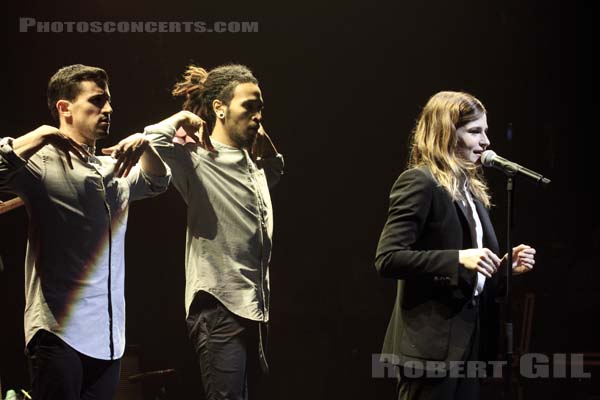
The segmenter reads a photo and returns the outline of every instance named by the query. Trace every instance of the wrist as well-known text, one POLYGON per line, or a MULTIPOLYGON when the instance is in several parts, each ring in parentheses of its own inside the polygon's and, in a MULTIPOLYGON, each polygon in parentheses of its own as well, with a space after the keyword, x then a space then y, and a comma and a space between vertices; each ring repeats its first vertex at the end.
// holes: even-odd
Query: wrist
POLYGON ((465 250, 458 250, 458 260, 459 264, 464 265, 465 250))
POLYGON ((175 129, 176 130, 184 124, 187 120, 187 115, 188 111, 182 110, 175 114, 169 122, 171 123, 171 124, 175 129))

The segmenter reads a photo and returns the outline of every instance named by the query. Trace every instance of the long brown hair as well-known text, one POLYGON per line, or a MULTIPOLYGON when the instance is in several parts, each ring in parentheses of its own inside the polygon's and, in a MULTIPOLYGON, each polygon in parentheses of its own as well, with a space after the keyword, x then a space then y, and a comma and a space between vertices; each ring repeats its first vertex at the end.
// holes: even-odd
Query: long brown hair
POLYGON ((455 130, 480 117, 487 112, 482 103, 476 97, 464 92, 443 91, 437 93, 430 98, 421 113, 412 134, 409 162, 409 168, 424 166, 428 168, 438 183, 445 188, 454 200, 463 200, 462 187, 466 183, 467 187, 486 207, 490 208, 491 202, 488 188, 480 167, 461 158, 457 153, 458 138, 455 130))

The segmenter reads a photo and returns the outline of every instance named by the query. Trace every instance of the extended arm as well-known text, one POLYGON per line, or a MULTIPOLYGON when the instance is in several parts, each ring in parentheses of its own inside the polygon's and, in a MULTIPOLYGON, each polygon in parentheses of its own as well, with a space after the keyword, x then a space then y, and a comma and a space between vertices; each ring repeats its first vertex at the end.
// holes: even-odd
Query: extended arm
POLYGON ((34 154, 47 144, 51 144, 64 153, 71 169, 73 168, 71 160, 70 153, 74 154, 82 160, 85 160, 85 156, 89 155, 87 151, 79 144, 69 137, 62 133, 57 128, 47 125, 43 125, 34 130, 13 140, 12 147, 15 154, 24 160, 27 160, 34 154))
POLYGON ((161 158, 147 137, 143 133, 138 133, 125 138, 116 145, 102 150, 103 154, 109 154, 116 158, 117 162, 115 166, 116 175, 119 177, 128 175, 130 171, 139 161, 142 171, 150 175, 158 177, 163 177, 167 175, 167 169, 161 158))

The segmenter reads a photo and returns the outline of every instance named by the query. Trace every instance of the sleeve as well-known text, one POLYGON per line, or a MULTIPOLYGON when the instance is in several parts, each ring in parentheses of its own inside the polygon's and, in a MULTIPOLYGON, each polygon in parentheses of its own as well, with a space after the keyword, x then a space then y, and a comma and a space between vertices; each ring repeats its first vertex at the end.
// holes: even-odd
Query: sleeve
POLYGON ((14 153, 12 145, 13 139, 14 138, 7 137, 3 138, 0 138, 0 191, 4 191, 11 192, 17 189, 18 183, 18 177, 28 170, 24 167, 27 165, 27 161, 26 161, 14 153))
POLYGON ((257 163, 258 167, 264 169, 268 184, 269 188, 273 187, 278 183, 280 179, 283 174, 284 166, 284 159, 282 154, 278 154, 273 157, 262 159, 257 163))
POLYGON ((419 249, 418 243, 428 223, 428 217, 434 198, 435 181, 418 169, 412 169, 404 172, 393 185, 390 196, 390 205, 387 220, 380 237, 376 253, 375 265, 380 275, 385 278, 406 279, 421 276, 442 276, 450 279, 450 284, 456 285, 458 281, 458 250, 424 249, 419 249))
POLYGON ((130 189, 130 201, 134 201, 155 196, 164 192, 167 190, 171 179, 171 173, 169 168, 167 165, 167 172, 165 176, 154 176, 143 171, 139 165, 136 165, 130 172, 126 178, 125 177, 130 189))
POLYGON ((173 143, 176 131, 175 127, 166 122, 145 127, 144 133, 150 140, 152 144, 163 160, 170 168, 173 182, 185 201, 187 202, 189 197, 190 178, 194 170, 192 163, 190 151, 185 146, 173 143))

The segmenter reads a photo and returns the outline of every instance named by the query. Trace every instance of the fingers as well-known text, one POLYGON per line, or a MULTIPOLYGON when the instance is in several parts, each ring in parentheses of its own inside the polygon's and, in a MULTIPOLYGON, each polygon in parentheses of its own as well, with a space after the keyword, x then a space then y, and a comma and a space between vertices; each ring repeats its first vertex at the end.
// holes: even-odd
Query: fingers
POLYGON ((123 140, 116 145, 103 149, 102 153, 107 155, 110 154, 112 158, 116 159, 116 162, 114 166, 114 172, 117 177, 126 177, 134 166, 135 166, 149 144, 148 139, 142 134, 134 134, 123 140))
POLYGON ((64 151, 65 157, 68 165, 70 169, 74 169, 72 162, 72 160, 69 151, 64 151))
POLYGON ((259 160, 265 157, 266 154, 268 154, 270 140, 268 136, 264 130, 262 124, 261 124, 254 139, 252 146, 252 153, 255 160, 259 160))
POLYGON ((501 264, 501 259, 493 252, 487 248, 485 248, 483 249, 487 257, 491 260, 493 264, 497 267, 501 264))
POLYGON ((529 270, 533 269, 535 262, 535 258, 536 250, 529 246, 521 244, 522 245, 517 246, 514 250, 516 254, 516 265, 527 268, 529 270))
POLYGON ((200 140, 198 136, 198 128, 191 125, 181 125, 176 132, 176 137, 185 138, 183 139, 188 138, 192 139, 195 143, 199 144, 200 140))
POLYGON ((517 266, 523 266, 530 270, 533 269, 535 262, 533 255, 524 254, 519 254, 518 258, 517 259, 517 266))
POLYGON ((259 156, 260 155, 259 148, 259 143, 260 131, 255 136, 251 146, 250 152, 254 159, 256 160, 259 156))
POLYGON ((214 147, 210 138, 210 131, 209 133, 207 129, 202 128, 202 143, 205 149, 211 152, 215 151, 214 147))
POLYGON ((459 251, 459 262, 467 268, 467 269, 476 270, 490 279, 497 270, 501 261, 492 251, 486 248, 473 248, 459 251))
POLYGON ((181 111, 183 118, 181 122, 182 125, 190 125, 194 127, 196 131, 197 130, 204 124, 204 122, 199 116, 195 114, 190 111, 181 111))
POLYGON ((69 137, 59 132, 58 131, 57 139, 53 143, 55 147, 64 153, 68 165, 70 169, 74 169, 72 161, 71 153, 78 157, 82 162, 87 162, 87 157, 92 156, 85 148, 75 141, 69 137))
POLYGON ((131 169, 137 162, 142 153, 131 149, 127 149, 120 155, 117 161, 117 165, 115 167, 117 177, 127 177, 131 169))
POLYGON ((490 250, 486 248, 483 248, 479 257, 479 260, 477 264, 477 270, 489 278, 496 272, 499 265, 501 261, 496 254, 495 254, 490 250))
POLYGON ((273 157, 277 154, 277 150, 274 145, 269 135, 265 131, 261 123, 259 128, 253 144, 254 155, 256 159, 266 158, 273 157))
POLYGON ((132 168, 137 164, 140 158, 144 152, 146 147, 144 146, 137 147, 130 147, 126 148, 120 156, 118 161, 120 168, 114 167, 117 172, 117 177, 127 177, 132 168))
POLYGON ((130 158, 129 154, 123 153, 122 153, 117 160, 117 162, 115 165, 115 175, 120 178, 121 177, 126 177, 128 172, 131 168, 130 167, 130 158))
POLYGON ((118 144, 107 148, 103 148, 101 151, 102 153, 106 155, 110 155, 119 148, 119 146, 118 144))
POLYGON ((476 270, 481 273, 485 275, 486 277, 491 278, 494 273, 496 272, 497 268, 489 257, 481 257, 481 258, 477 264, 477 266, 476 270))
POLYGON ((81 161, 86 162, 86 158, 92 155, 82 146, 80 144, 69 138, 69 144, 70 146, 69 151, 75 154, 81 161))

